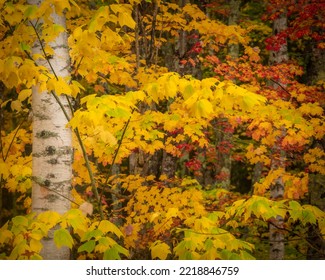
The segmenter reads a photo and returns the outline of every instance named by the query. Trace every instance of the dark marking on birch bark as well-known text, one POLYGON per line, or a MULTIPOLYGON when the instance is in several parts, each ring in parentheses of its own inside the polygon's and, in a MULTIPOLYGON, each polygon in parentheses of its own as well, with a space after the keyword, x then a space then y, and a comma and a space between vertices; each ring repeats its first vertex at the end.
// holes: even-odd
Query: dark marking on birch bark
POLYGON ((56 152, 56 147, 52 146, 48 146, 45 148, 46 154, 47 155, 54 155, 56 152))
POLYGON ((51 173, 48 173, 46 177, 46 178, 51 179, 56 178, 55 174, 51 173))
POLYGON ((39 138, 46 139, 54 137, 57 137, 58 135, 57 133, 50 131, 43 130, 41 131, 36 133, 36 137, 39 138))
POLYGON ((51 193, 47 195, 46 195, 45 199, 46 199, 50 202, 54 202, 60 197, 56 194, 51 193))
POLYGON ((69 146, 63 146, 59 148, 58 154, 61 155, 71 155, 73 153, 73 149, 69 146))
POLYGON ((58 159, 54 158, 50 158, 52 159, 47 160, 47 164, 48 163, 52 165, 55 165, 59 163, 58 159))
POLYGON ((49 116, 42 114, 34 114, 35 117, 39 120, 48 120, 51 118, 49 116))

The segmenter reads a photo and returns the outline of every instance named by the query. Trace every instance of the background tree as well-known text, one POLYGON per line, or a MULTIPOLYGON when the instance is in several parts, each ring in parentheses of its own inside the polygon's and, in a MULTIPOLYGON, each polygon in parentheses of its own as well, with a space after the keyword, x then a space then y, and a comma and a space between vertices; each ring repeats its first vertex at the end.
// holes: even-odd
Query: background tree
MULTIPOLYGON (((273 224, 271 221, 270 228, 270 259, 284 259, 284 237, 280 229, 283 227, 283 221, 282 217, 277 217, 273 224)), ((282 127, 281 132, 275 144, 273 151, 273 155, 271 161, 271 170, 283 169, 285 172, 285 153, 282 149, 280 144, 281 138, 285 137, 286 132, 284 127, 283 129, 282 127)), ((285 63, 288 61, 288 54, 287 43, 285 39, 278 50, 270 51, 270 65, 285 63)), ((281 11, 278 17, 274 19, 273 28, 273 34, 277 35, 287 29, 287 11, 281 11)), ((282 199, 284 196, 284 185, 282 176, 280 175, 278 179, 275 181, 271 187, 270 193, 270 197, 274 199, 282 199)), ((278 83, 274 83, 273 86, 276 90, 284 90, 287 86, 280 81, 278 83)))

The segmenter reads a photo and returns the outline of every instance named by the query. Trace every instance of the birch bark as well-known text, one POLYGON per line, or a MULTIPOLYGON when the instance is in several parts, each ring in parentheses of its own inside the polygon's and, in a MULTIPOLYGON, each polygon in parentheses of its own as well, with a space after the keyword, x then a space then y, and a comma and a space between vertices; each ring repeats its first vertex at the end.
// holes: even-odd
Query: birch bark
MULTIPOLYGON (((32 162, 33 169, 32 174, 33 178, 32 197, 32 211, 38 213, 50 210, 55 211, 62 214, 70 208, 70 203, 68 199, 70 193, 72 173, 72 160, 73 154, 71 130, 67 125, 68 121, 56 99, 54 94, 46 91, 41 92, 38 85, 33 88, 32 102, 33 118, 33 139, 32 162)), ((37 63, 46 67, 50 72, 54 72, 59 77, 68 77, 70 62, 68 50, 67 36, 67 32, 62 32, 49 44, 54 52, 50 60, 38 59, 37 63)), ((50 231, 47 239, 43 241, 43 247, 41 254, 44 259, 69 259, 70 254, 69 249, 65 247, 57 248, 54 242, 54 229, 50 231)), ((54 11, 51 16, 53 23, 65 27, 65 17, 57 14, 54 11)), ((38 54, 44 57, 42 46, 43 42, 36 40, 32 48, 33 55, 38 54)), ((66 95, 56 96, 68 113, 69 111, 69 105, 66 95)), ((38 33, 42 31, 42 20, 32 22, 38 33)), ((33 0, 28 0, 28 3, 34 5, 40 5, 43 1, 33 0)))

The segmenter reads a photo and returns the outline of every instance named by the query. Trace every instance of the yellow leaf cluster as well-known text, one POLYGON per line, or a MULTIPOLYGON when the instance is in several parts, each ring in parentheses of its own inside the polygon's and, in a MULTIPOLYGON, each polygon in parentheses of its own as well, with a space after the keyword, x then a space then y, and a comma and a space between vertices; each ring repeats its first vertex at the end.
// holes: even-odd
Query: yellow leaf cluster
POLYGON ((12 131, 8 134, 6 136, 2 130, 2 137, 1 135, 2 143, 3 155, 0 159, 0 175, 2 178, 3 187, 7 189, 10 192, 16 192, 20 195, 17 198, 17 203, 21 203, 30 206, 25 198, 29 197, 28 193, 32 186, 31 176, 32 172, 32 165, 31 156, 23 156, 26 146, 31 140, 30 132, 22 128, 21 129, 12 131), (4 154, 6 156, 4 159, 4 154))
MULTIPOLYGON (((138 230, 133 230, 126 238, 126 243, 131 247, 140 246, 141 240, 139 236, 139 230, 151 229, 153 230, 153 234, 157 237, 164 234, 172 229, 174 221, 179 219, 189 226, 194 224, 195 220, 193 217, 199 217, 207 214, 203 204, 203 195, 200 190, 193 188, 183 190, 179 187, 159 187, 159 183, 151 183, 150 187, 141 186, 141 184, 150 179, 146 178, 128 176, 122 186, 129 188, 131 187, 135 192, 125 209, 129 213, 128 215, 126 224, 138 229, 138 230), (132 183, 130 182, 130 178, 132 179, 132 183)), ((142 244, 141 246, 146 246, 146 244, 142 244)))
POLYGON ((260 182, 255 183, 254 186, 254 194, 259 195, 263 195, 269 190, 271 186, 277 179, 282 178, 285 173, 285 170, 281 168, 274 170, 270 170, 266 177, 260 180, 260 182))
POLYGON ((314 116, 321 116, 323 113, 324 112, 322 106, 321 108, 320 104, 314 103, 303 103, 298 109, 303 115, 314 116))
POLYGON ((313 172, 318 172, 321 174, 325 174, 325 154, 323 150, 317 147, 316 148, 310 149, 309 149, 307 153, 305 153, 303 157, 306 164, 308 164, 308 169, 313 172))
POLYGON ((300 199, 304 197, 304 196, 308 191, 309 178, 308 173, 302 173, 297 175, 285 174, 283 177, 285 188, 284 198, 295 199, 300 199))
POLYGON ((255 148, 253 144, 249 144, 249 145, 247 148, 246 157, 250 162, 251 164, 255 164, 259 162, 263 163, 265 166, 269 166, 271 162, 270 157, 269 157, 267 148, 265 145, 261 145, 256 148, 255 148))

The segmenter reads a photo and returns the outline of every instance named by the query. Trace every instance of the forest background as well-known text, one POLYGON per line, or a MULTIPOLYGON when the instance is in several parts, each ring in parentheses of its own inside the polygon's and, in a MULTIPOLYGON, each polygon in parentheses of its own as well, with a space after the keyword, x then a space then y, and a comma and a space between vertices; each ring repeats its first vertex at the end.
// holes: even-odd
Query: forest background
POLYGON ((0 0, 0 39, 0 259, 325 259, 325 184, 324 91, 325 83, 324 2, 311 0, 215 1, 161 0, 100 1, 47 0, 11 1, 0 0))

